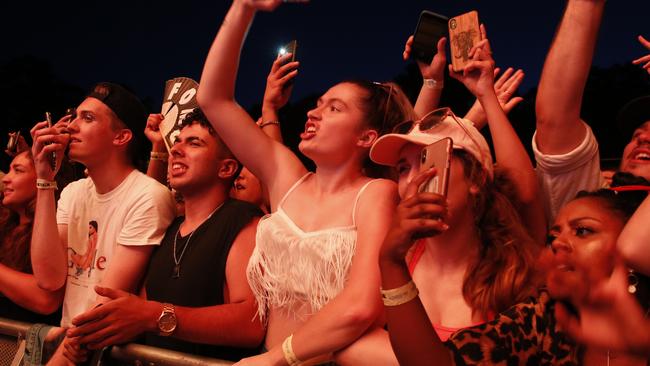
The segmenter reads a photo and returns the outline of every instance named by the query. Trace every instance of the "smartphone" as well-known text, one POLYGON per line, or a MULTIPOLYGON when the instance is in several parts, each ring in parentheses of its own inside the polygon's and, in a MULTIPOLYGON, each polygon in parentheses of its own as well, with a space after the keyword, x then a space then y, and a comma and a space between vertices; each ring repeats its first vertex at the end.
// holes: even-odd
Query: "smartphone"
MULTIPOLYGON (((50 159, 50 164, 53 171, 57 170, 56 169, 56 153, 54 152, 52 152, 50 159)), ((52 118, 51 113, 46 111, 45 114, 46 119, 48 126, 48 127, 52 127, 52 118)))
POLYGON ((447 31, 448 17, 426 10, 421 13, 415 30, 411 53, 416 60, 419 60, 427 64, 430 64, 437 51, 437 44, 440 39, 441 38, 447 35, 447 31))
POLYGON ((439 194, 446 197, 447 194, 453 143, 452 139, 447 137, 424 147, 421 152, 420 170, 421 172, 429 169, 435 167, 437 171, 436 175, 428 181, 422 184, 419 188, 419 192, 427 192, 439 194))
MULTIPOLYGON (((281 47, 278 51, 278 57, 280 57, 288 53, 291 53, 291 58, 282 63, 282 65, 284 65, 290 62, 294 62, 296 60, 297 42, 296 40, 292 40, 292 41, 285 45, 281 47)), ((289 87, 293 85, 294 81, 293 79, 287 82, 283 87, 283 89, 289 88, 289 87)), ((289 71, 289 72, 294 70, 293 69, 289 71)))
POLYGON ((452 62, 452 68, 454 72, 462 72, 467 64, 471 61, 469 55, 471 48, 480 41, 480 33, 478 11, 470 11, 470 12, 451 18, 448 23, 452 62))
POLYGON ((291 58, 287 60, 284 64, 291 62, 294 62, 296 59, 297 42, 296 40, 292 40, 292 41, 285 45, 279 48, 278 53, 278 58, 288 53, 292 54, 291 58))
POLYGON ((67 108, 65 114, 65 115, 69 116, 68 123, 72 122, 76 117, 76 108, 67 108))
POLYGON ((9 139, 7 143, 6 149, 9 154, 16 154, 18 151, 18 147, 21 133, 19 129, 18 131, 9 133, 9 139))

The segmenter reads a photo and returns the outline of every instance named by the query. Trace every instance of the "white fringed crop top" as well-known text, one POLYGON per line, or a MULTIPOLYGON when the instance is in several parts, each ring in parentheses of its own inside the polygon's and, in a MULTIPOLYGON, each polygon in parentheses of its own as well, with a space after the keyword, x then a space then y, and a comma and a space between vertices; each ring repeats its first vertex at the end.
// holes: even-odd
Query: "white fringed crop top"
MULTIPOLYGON (((262 218, 258 224, 256 236, 256 245, 247 266, 247 278, 258 304, 258 315, 262 321, 266 322, 269 309, 275 307, 287 314, 302 320, 302 316, 296 312, 306 306, 310 315, 317 312, 344 288, 356 246, 357 234, 355 218, 357 204, 362 193, 372 181, 367 182, 358 192, 352 210, 352 225, 306 232, 299 228, 282 208, 282 204, 293 190, 312 173, 308 173, 296 182, 287 192, 278 205, 277 211, 262 218)), ((304 311, 298 312, 304 315, 304 311)))

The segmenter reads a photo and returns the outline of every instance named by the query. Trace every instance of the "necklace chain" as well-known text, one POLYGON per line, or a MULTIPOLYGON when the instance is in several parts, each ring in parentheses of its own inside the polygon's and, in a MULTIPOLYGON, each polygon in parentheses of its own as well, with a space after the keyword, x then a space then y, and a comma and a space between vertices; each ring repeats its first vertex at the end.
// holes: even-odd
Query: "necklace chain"
POLYGON ((174 238, 173 249, 174 271, 171 278, 179 278, 180 274, 181 262, 184 255, 193 235, 200 226, 208 220, 224 205, 225 201, 224 201, 211 212, 195 229, 191 231, 188 238, 183 247, 181 251, 180 256, 177 257, 177 241, 180 231, 182 224, 178 227, 177 231, 174 238))

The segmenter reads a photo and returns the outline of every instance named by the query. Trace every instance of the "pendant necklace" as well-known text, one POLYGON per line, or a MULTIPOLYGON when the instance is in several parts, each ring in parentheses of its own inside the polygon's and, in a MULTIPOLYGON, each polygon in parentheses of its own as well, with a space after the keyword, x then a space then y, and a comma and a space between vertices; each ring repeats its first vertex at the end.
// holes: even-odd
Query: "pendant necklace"
POLYGON ((196 230, 204 223, 208 220, 224 205, 225 201, 218 206, 204 219, 202 223, 197 226, 193 231, 191 231, 186 242, 181 251, 180 255, 177 259, 177 241, 180 231, 182 224, 178 228, 174 238, 173 247, 173 251, 174 269, 172 274, 172 278, 175 279, 181 278, 180 277, 181 262, 185 252, 188 247, 192 237, 196 230))

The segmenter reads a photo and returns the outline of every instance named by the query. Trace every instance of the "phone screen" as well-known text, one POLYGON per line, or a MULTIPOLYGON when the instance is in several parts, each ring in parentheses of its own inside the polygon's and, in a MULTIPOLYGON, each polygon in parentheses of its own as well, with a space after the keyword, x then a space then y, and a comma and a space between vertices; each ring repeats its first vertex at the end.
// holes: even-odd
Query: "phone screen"
POLYGON ((414 58, 429 64, 435 55, 438 41, 447 34, 448 27, 447 26, 448 18, 444 16, 428 11, 423 11, 420 16, 414 35, 414 39, 412 47, 412 53, 414 58))

